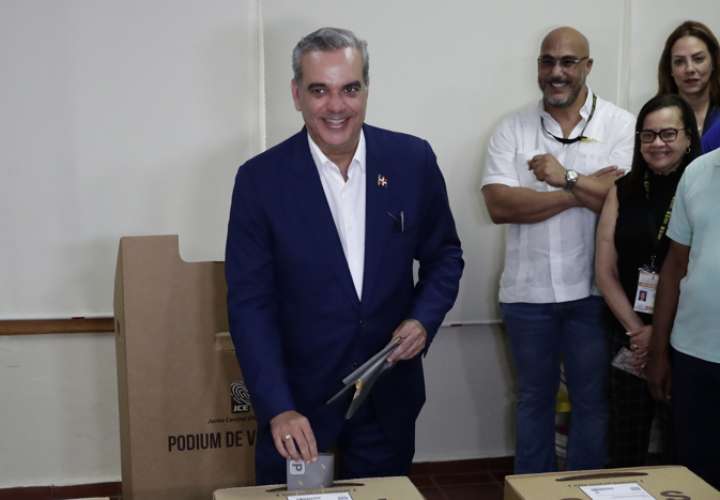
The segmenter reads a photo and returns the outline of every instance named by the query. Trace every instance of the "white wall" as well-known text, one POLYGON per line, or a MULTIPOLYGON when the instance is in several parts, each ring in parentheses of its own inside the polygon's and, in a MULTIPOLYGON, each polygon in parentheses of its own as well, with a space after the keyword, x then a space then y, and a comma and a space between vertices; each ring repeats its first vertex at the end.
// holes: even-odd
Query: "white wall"
POLYGON ((0 487, 57 484, 79 484, 120 480, 120 453, 114 340, 111 335, 74 334, 68 335, 0 337, 0 487))
MULTIPOLYGON (((258 78, 257 16, 254 1, 84 0, 1 0, 0 5, 0 138, 0 318, 110 312, 115 250, 119 234, 143 232, 178 232, 187 255, 220 257, 230 188, 236 165, 255 153, 261 141, 258 78)), ((502 231, 490 224, 477 190, 487 138, 502 115, 537 97, 534 72, 537 43, 546 29, 563 23, 577 26, 589 35, 596 61, 590 82, 601 95, 626 103, 634 112, 654 92, 656 60, 666 33, 687 17, 703 20, 720 33, 720 13, 715 0, 695 0, 681 4, 668 0, 630 0, 600 4, 587 2, 514 0, 499 4, 472 2, 367 1, 362 8, 323 0, 312 2, 264 1, 269 141, 270 145, 300 128, 289 97, 289 52, 299 37, 317 26, 337 23, 354 29, 371 44, 370 123, 423 135, 434 145, 444 171, 469 258, 458 319, 496 320, 495 288, 501 267, 502 231)), ((0 337, 0 486, 85 483, 120 480, 114 344, 111 334, 0 337)), ((418 422, 417 461, 512 455, 513 378, 504 338, 497 326, 477 325, 442 329, 426 360, 428 402, 418 422)))
POLYGON ((0 277, 9 286, 0 287, 0 318, 62 317, 112 314, 112 289, 116 251, 120 235, 180 233, 183 256, 193 260, 222 260, 233 174, 241 160, 260 151, 257 0, 150 0, 60 0, 1 0, 0 5, 0 134, 3 146, 0 150, 0 277))
POLYGON ((498 325, 476 325, 456 328, 442 328, 435 338, 425 362, 427 401, 417 423, 416 455, 415 461, 439 461, 457 459, 510 456, 514 454, 514 377, 510 362, 507 342, 498 325))

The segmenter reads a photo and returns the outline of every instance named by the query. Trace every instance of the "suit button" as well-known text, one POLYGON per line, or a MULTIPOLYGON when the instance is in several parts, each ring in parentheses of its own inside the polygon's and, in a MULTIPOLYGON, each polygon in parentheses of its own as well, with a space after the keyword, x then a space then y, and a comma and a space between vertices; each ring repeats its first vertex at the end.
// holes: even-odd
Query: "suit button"
POLYGON ((365 322, 362 320, 359 321, 359 326, 361 329, 365 327, 365 322))
POLYGON ((359 364, 357 362, 353 362, 351 365, 351 366, 353 370, 359 367, 359 364))

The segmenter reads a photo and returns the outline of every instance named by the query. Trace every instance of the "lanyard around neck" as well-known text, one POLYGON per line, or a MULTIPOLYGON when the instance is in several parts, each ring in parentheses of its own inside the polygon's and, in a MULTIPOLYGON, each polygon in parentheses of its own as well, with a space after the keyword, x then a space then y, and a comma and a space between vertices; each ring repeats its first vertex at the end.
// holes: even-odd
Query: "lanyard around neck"
MULTIPOLYGON (((671 216, 675 197, 675 195, 673 195, 664 214, 662 221, 655 239, 653 243, 653 250, 650 265, 654 270, 657 251, 661 241, 667 230, 671 216)), ((643 185, 646 200, 650 201, 650 184, 649 175, 646 169, 644 174, 643 185)))
POLYGON ((589 138, 584 135, 585 130, 593 117, 596 107, 597 96, 593 93, 592 100, 592 104, 590 113, 579 135, 573 138, 569 138, 559 137, 549 132, 544 124, 544 120, 542 116, 540 118, 542 128, 545 133, 557 141, 565 145, 573 144, 573 143, 589 139, 589 138))

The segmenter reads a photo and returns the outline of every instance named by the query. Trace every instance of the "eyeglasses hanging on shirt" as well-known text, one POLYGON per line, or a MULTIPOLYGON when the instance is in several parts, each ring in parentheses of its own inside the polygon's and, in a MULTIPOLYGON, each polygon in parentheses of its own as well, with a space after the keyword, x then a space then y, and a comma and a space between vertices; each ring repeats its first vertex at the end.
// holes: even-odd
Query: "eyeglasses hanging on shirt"
POLYGON ((545 133, 557 141, 565 145, 573 144, 573 143, 590 139, 584 135, 585 130, 593 117, 596 107, 597 96, 593 92, 592 100, 592 104, 590 113, 579 135, 573 138, 569 138, 559 137, 549 132, 544 124, 544 120, 542 116, 540 118, 542 128, 545 133))

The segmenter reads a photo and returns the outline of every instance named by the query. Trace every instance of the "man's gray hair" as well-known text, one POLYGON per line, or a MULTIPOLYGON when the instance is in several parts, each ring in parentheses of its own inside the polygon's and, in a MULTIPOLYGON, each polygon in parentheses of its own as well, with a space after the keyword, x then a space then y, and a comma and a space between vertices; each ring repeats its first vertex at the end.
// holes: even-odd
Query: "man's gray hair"
POLYGON ((367 48, 367 42, 358 38, 353 32, 344 29, 328 27, 323 27, 307 35, 300 40, 293 50, 292 55, 292 65, 295 82, 300 82, 302 78, 301 58, 308 52, 321 51, 331 51, 346 48, 350 48, 357 49, 361 54, 363 61, 363 79, 366 86, 369 82, 369 58, 367 48))

